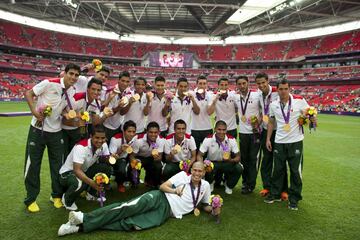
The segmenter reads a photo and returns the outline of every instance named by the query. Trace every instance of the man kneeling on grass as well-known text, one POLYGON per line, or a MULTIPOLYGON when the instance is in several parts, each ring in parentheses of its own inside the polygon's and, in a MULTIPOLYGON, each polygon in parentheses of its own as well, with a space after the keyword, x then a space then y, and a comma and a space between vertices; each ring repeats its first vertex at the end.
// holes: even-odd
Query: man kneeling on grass
POLYGON ((98 200, 94 195, 98 192, 104 190, 92 179, 96 174, 101 172, 110 177, 111 168, 108 162, 109 150, 106 143, 105 130, 102 125, 98 125, 93 128, 93 130, 91 138, 82 140, 76 144, 68 156, 66 161, 59 171, 61 184, 66 190, 62 197, 63 206, 68 210, 78 210, 75 201, 83 190, 88 190, 87 197, 86 195, 87 200, 98 200))
MULTIPOLYGON (((210 198, 210 185, 206 180, 202 180, 205 174, 204 166, 202 162, 195 162, 192 167, 190 176, 183 171, 175 175, 161 185, 159 190, 150 191, 140 196, 126 202, 116 203, 110 205, 93 211, 89 213, 76 212, 72 211, 69 214, 69 220, 66 224, 62 224, 58 231, 58 236, 79 232, 89 232, 100 229, 126 231, 133 230, 141 230, 161 225, 172 216, 176 218, 181 219, 183 215, 193 212, 197 216, 200 212, 198 207, 200 202, 204 204, 203 209, 207 212, 212 212, 212 208, 209 204, 210 198)), ((220 207, 213 210, 214 215, 220 214, 220 207)))

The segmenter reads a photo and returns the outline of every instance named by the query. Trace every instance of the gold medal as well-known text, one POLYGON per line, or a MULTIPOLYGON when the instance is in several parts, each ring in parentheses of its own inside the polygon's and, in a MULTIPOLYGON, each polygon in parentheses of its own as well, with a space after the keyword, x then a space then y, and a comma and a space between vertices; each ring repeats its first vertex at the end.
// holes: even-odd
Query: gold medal
POLYGON ((109 158, 109 162, 112 166, 113 165, 116 163, 116 159, 112 156, 110 156, 109 158))
POLYGON ((68 116, 71 120, 72 119, 76 117, 76 113, 75 110, 71 109, 70 111, 69 109, 68 116))
POLYGON ((158 149, 153 149, 151 153, 153 157, 154 156, 158 156, 159 154, 159 153, 158 149))
POLYGON ((120 101, 123 105, 127 105, 128 103, 128 98, 124 96, 125 97, 122 97, 120 101))
POLYGON ((195 208, 194 210, 194 214, 197 218, 200 214, 200 210, 197 208, 195 208))
POLYGON ((246 116, 243 115, 241 118, 241 121, 245 123, 246 121, 246 116))
POLYGON ((139 94, 135 94, 133 97, 135 101, 138 101, 140 99, 140 95, 139 94))
POLYGON ((178 153, 181 152, 181 146, 177 144, 176 144, 173 149, 178 153))
POLYGON ((108 107, 105 107, 103 111, 105 115, 110 115, 112 113, 112 109, 108 107))
POLYGON ((130 146, 129 145, 126 149, 126 152, 127 154, 131 154, 133 152, 133 148, 130 146))
POLYGON ((223 159, 225 160, 229 160, 230 158, 230 152, 224 152, 223 155, 223 159))
POLYGON ((283 127, 284 131, 289 132, 290 132, 291 129, 290 124, 285 124, 283 127))
POLYGON ((263 115, 263 122, 267 124, 268 124, 269 120, 269 119, 268 115, 263 115))

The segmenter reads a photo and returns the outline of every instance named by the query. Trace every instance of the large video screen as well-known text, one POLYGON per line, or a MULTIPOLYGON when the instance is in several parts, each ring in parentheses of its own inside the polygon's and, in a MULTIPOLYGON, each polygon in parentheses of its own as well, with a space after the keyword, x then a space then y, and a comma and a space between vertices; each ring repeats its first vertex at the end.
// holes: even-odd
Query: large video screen
POLYGON ((176 52, 166 51, 161 51, 157 52, 150 52, 149 55, 150 56, 149 61, 150 66, 155 67, 178 67, 191 68, 193 65, 193 54, 191 53, 176 52))

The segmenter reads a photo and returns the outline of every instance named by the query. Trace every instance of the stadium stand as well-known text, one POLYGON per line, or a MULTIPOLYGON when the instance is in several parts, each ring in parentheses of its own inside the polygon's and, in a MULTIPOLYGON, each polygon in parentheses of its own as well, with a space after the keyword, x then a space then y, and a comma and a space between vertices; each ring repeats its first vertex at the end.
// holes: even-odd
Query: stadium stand
MULTIPOLYGON (((349 65, 339 64, 327 65, 319 64, 307 65, 303 63, 301 69, 295 64, 284 67, 279 66, 271 69, 261 69, 254 67, 244 67, 244 69, 222 69, 208 68, 196 69, 148 67, 138 66, 111 61, 112 58, 129 59, 134 59, 139 63, 150 51, 186 51, 194 53, 198 62, 251 61, 255 62, 270 61, 286 61, 300 57, 330 54, 349 53, 360 50, 360 32, 356 31, 334 35, 301 40, 287 41, 276 43, 222 45, 186 45, 152 44, 106 40, 43 30, 5 21, 0 21, 0 68, 7 69, 0 74, 0 99, 23 98, 24 91, 45 78, 57 76, 67 63, 74 62, 80 65, 87 64, 87 60, 77 57, 75 61, 72 59, 59 57, 56 52, 75 54, 89 58, 96 56, 103 56, 110 59, 106 65, 110 66, 113 71, 108 85, 115 84, 118 75, 121 71, 128 70, 132 77, 142 76, 152 80, 158 75, 163 75, 168 81, 168 88, 173 89, 177 78, 184 76, 188 78, 193 86, 198 75, 204 75, 208 77, 210 88, 215 90, 217 80, 224 76, 232 79, 238 75, 248 75, 252 81, 252 76, 261 71, 267 72, 272 81, 284 78, 294 82, 294 92, 308 97, 310 103, 325 111, 339 111, 360 112, 360 85, 356 83, 352 85, 343 85, 348 80, 360 80, 360 65, 349 65), (5 50, 13 46, 22 49, 30 50, 30 54, 9 51, 5 50), (31 54, 31 50, 44 50, 44 54, 31 54), (300 84, 306 82, 307 87, 300 84)), ((231 89, 235 89, 232 84, 231 89)))

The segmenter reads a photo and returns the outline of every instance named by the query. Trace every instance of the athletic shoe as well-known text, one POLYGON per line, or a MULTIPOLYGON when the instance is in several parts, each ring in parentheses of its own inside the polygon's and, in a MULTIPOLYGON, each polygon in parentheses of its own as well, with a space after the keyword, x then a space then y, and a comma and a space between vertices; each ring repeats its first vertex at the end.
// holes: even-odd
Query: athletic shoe
POLYGON ((248 188, 242 188, 241 193, 244 194, 249 194, 253 192, 254 191, 248 188))
POLYGON ((125 186, 123 184, 119 184, 118 187, 118 192, 123 193, 126 191, 125 186))
POLYGON ((69 219, 68 219, 70 224, 73 225, 78 225, 83 223, 83 218, 84 214, 80 211, 76 212, 74 211, 70 211, 69 214, 69 219))
POLYGON ((40 210, 40 209, 36 202, 35 201, 33 202, 29 205, 27 206, 27 210, 32 213, 39 212, 40 210))
POLYGON ((62 198, 62 202, 64 206, 67 210, 74 211, 76 211, 78 208, 76 204, 75 203, 74 201, 71 206, 67 206, 66 203, 65 198, 65 194, 63 194, 62 198))
POLYGON ((287 201, 288 199, 288 193, 286 192, 282 192, 281 194, 281 198, 283 201, 287 201))
POLYGON ((266 203, 271 204, 275 202, 281 202, 281 198, 277 198, 273 196, 270 194, 264 199, 265 204, 266 203))
POLYGON ((288 208, 291 210, 297 211, 298 210, 297 203, 295 202, 289 202, 288 208))
POLYGON ((263 197, 265 197, 271 192, 267 189, 264 189, 260 191, 260 195, 263 197))
POLYGON ((225 189, 225 193, 229 195, 231 195, 233 192, 233 190, 226 185, 226 182, 224 185, 225 189))
POLYGON ((79 231, 79 227, 74 225, 71 225, 70 222, 65 223, 67 224, 62 224, 59 229, 58 232, 58 236, 62 236, 70 234, 77 233, 79 231))
POLYGON ((59 208, 63 207, 63 204, 61 198, 53 198, 51 195, 50 197, 50 202, 52 202, 55 208, 59 208))

